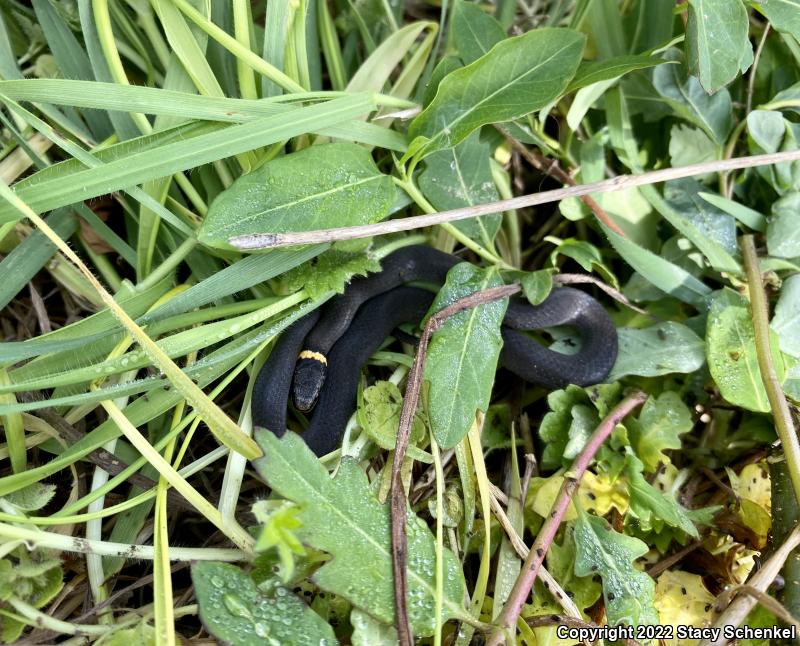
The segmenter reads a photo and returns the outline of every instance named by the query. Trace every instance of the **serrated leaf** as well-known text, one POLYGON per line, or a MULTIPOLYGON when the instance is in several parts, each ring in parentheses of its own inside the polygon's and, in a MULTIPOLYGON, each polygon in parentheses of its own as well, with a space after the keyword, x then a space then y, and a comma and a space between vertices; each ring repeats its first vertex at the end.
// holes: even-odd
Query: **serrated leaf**
POLYGON ((298 231, 372 223, 382 220, 388 215, 395 198, 395 189, 390 177, 380 173, 368 150, 355 144, 335 143, 312 147, 272 160, 256 170, 239 178, 213 202, 198 235, 200 241, 212 247, 230 248, 229 239, 236 236, 256 233, 298 231))
POLYGON ((649 551, 647 545, 639 539, 615 532, 604 519, 580 512, 574 527, 576 554, 574 570, 577 576, 588 576, 598 573, 602 580, 608 625, 628 624, 633 626, 658 624, 658 617, 653 603, 655 586, 652 579, 634 566, 634 561, 649 551))
MULTIPOLYGON (((710 372, 720 390, 721 395, 730 403, 756 412, 767 412, 771 410, 759 369, 755 344, 755 335, 749 309, 744 299, 730 289, 716 293, 712 301, 707 321, 706 336, 706 351, 710 372)), ((780 383, 784 377, 784 363, 778 347, 777 335, 770 330, 772 358, 780 383)))
POLYGON ((655 472, 660 463, 668 461, 664 451, 668 449, 679 449, 681 445, 680 436, 693 428, 691 412, 675 391, 665 391, 656 398, 651 396, 645 403, 638 418, 634 419, 629 418, 626 422, 632 447, 649 472, 655 472))
MULTIPOLYGON (((389 508, 378 502, 363 471, 354 459, 342 459, 336 478, 332 479, 298 434, 288 432, 281 440, 269 431, 259 430, 256 436, 265 456, 253 462, 259 473, 276 493, 300 505, 302 509, 298 517, 303 524, 296 534, 305 544, 331 554, 333 558, 313 574, 313 580, 320 588, 340 596, 385 624, 394 624, 394 605, 389 508)), ((411 513, 408 519, 408 580, 410 621, 415 635, 430 636, 434 631, 435 564, 435 541, 427 525, 411 513)), ((452 553, 444 549, 444 589, 442 621, 465 616, 464 605, 465 583, 460 565, 452 553)))
POLYGON ((539 428, 539 435, 545 445, 541 460, 543 468, 548 469, 556 468, 569 461, 564 461, 564 454, 570 439, 570 431, 573 421, 572 409, 578 406, 584 406, 589 403, 589 398, 584 389, 574 385, 568 385, 566 389, 554 391, 548 395, 547 400, 550 411, 544 417, 539 428))
MULTIPOLYGON (((436 209, 442 211, 499 200, 499 196, 492 177, 490 162, 491 152, 489 144, 480 140, 479 133, 475 132, 455 147, 435 152, 425 158, 425 169, 419 176, 419 186, 425 196, 436 209)), ((457 221, 452 225, 483 246, 492 248, 494 239, 502 221, 502 214, 493 214, 480 217, 457 221)))
POLYGON ((331 249, 287 272, 282 278, 285 283, 287 291, 292 292, 304 289, 312 300, 318 299, 331 290, 341 294, 350 280, 356 276, 364 276, 371 272, 380 271, 380 263, 374 255, 367 253, 351 253, 335 249, 331 249))
POLYGON ((193 564, 191 572, 201 620, 208 631, 220 640, 240 646, 254 646, 272 642, 300 646, 317 646, 338 644, 331 626, 286 588, 277 585, 271 595, 260 592, 251 578, 241 569, 230 564, 207 561, 199 561, 193 564))
POLYGON ((408 135, 412 140, 423 136, 426 140, 424 146, 417 149, 417 156, 455 146, 480 126, 490 123, 500 123, 518 118, 549 105, 561 96, 576 70, 583 52, 585 37, 577 31, 566 29, 540 28, 501 42, 487 54, 466 67, 451 72, 440 83, 436 96, 428 106, 411 124, 408 135))
POLYGON ((595 603, 602 592, 602 588, 593 577, 577 577, 574 572, 574 564, 576 556, 576 548, 573 529, 568 527, 562 544, 553 543, 547 553, 547 569, 566 593, 567 592, 580 611, 584 611, 595 603))
POLYGON ((695 538, 700 537, 697 529, 687 514, 687 510, 683 509, 672 496, 658 490, 645 479, 642 472, 644 466, 641 461, 629 452, 626 456, 625 474, 628 480, 630 495, 630 510, 639 520, 640 527, 644 530, 660 532, 664 524, 680 529, 695 538))
MULTIPOLYGON (((393 383, 386 381, 380 381, 364 390, 357 412, 359 425, 375 443, 383 449, 394 450, 396 445, 397 433, 403 401, 403 397, 398 387, 393 383)), ((432 463, 433 459, 430 454, 418 448, 416 444, 427 436, 426 428, 419 409, 413 423, 407 451, 409 457, 428 464, 432 463)))
POLYGON ((673 373, 690 373, 701 368, 705 360, 705 343, 692 330, 683 324, 669 321, 643 329, 618 328, 619 354, 608 380, 613 381, 628 375, 634 375, 650 377, 673 373))
POLYGON ((481 9, 477 4, 463 0, 457 0, 453 7, 452 20, 452 36, 460 58, 465 65, 470 64, 487 53, 498 43, 506 37, 505 31, 500 23, 493 17, 481 9))
POLYGON ((752 64, 753 58, 752 48, 748 36, 748 13, 740 0, 689 0, 688 19, 686 28, 689 71, 698 77, 702 85, 709 94, 713 93, 737 77, 739 72, 743 72, 752 64))
MULTIPOLYGON (((429 345, 425 368, 425 379, 430 383, 429 400, 429 417, 432 431, 437 442, 443 448, 453 447, 465 436, 474 421, 477 409, 487 412, 502 342, 500 330, 507 306, 507 298, 463 311, 449 318, 433 336, 429 345)), ((480 269, 468 263, 460 263, 449 271, 446 282, 431 307, 431 312, 436 312, 459 299, 475 292, 503 284, 496 268, 480 269)))

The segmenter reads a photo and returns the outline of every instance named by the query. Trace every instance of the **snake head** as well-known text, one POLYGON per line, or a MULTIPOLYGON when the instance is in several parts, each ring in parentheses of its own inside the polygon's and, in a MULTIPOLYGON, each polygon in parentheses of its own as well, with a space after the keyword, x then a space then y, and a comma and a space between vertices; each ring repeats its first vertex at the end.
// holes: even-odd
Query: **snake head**
POLYGON ((297 410, 306 413, 313 409, 319 396, 327 371, 327 360, 321 353, 304 350, 298 357, 295 367, 292 388, 292 399, 297 410))

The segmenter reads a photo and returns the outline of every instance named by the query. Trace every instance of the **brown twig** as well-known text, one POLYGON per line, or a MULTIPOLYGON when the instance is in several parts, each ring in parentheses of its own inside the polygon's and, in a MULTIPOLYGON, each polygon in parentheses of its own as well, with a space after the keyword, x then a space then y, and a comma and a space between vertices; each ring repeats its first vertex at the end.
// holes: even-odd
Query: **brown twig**
POLYGON ((724 172, 746 168, 800 160, 800 150, 794 150, 706 162, 652 171, 638 175, 620 175, 603 181, 540 192, 523 196, 435 213, 408 217, 373 224, 300 232, 250 234, 229 238, 230 244, 240 249, 256 249, 327 242, 362 238, 417 229, 475 217, 559 201, 565 198, 620 191, 639 186, 647 185, 716 172, 724 172))
POLYGON ((514 626, 535 581, 546 554, 555 537, 556 533, 572 499, 579 486, 580 480, 597 452, 618 423, 633 410, 644 402, 647 396, 641 392, 636 392, 628 396, 611 411, 596 429, 564 478, 560 491, 523 565, 522 570, 497 621, 497 627, 486 641, 487 646, 498 646, 503 642, 506 632, 514 626))
POLYGON ((398 641, 403 646, 413 646, 413 639, 406 602, 407 592, 407 553, 406 512, 407 502, 403 486, 401 473, 411 429, 419 398, 428 344, 433 333, 451 316, 466 309, 485 304, 510 296, 520 291, 520 285, 505 285, 476 292, 460 299, 431 316, 423 329, 413 364, 409 373, 406 394, 402 407, 392 467, 391 490, 391 522, 392 560, 394 579, 395 609, 395 625, 398 635, 398 641))
MULTIPOLYGON (((568 186, 575 186, 576 182, 572 176, 561 168, 557 160, 549 159, 536 150, 530 150, 523 144, 515 138, 502 126, 495 125, 496 129, 504 136, 511 146, 535 168, 540 171, 568 186)), ((627 237, 625 233, 599 204, 589 194, 579 197, 594 214, 596 218, 602 222, 608 227, 623 237, 627 237)))
POLYGON ((560 285, 569 284, 589 283, 596 286, 614 299, 634 311, 651 319, 656 318, 645 310, 635 305, 618 290, 604 283, 600 280, 593 276, 586 274, 562 273, 553 277, 553 282, 560 285))

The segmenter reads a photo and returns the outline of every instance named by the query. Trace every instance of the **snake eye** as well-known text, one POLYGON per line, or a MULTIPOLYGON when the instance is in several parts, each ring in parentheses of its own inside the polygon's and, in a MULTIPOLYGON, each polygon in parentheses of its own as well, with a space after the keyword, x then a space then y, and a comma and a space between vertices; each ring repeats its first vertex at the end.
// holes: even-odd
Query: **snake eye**
POLYGON ((306 413, 312 410, 316 403, 326 376, 327 362, 324 355, 306 350, 300 353, 295 368, 292 387, 292 397, 295 407, 300 411, 306 413))

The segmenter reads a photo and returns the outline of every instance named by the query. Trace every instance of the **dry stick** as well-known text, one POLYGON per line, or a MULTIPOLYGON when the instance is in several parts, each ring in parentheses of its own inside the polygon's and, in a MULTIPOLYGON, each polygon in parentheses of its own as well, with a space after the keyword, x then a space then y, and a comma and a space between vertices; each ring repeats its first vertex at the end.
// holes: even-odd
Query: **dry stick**
POLYGON ((662 169, 638 175, 622 175, 598 182, 568 187, 431 214, 418 215, 374 224, 301 232, 253 234, 233 237, 228 241, 234 246, 241 249, 255 249, 326 242, 375 236, 421 228, 464 219, 558 201, 570 197, 580 197, 596 193, 607 193, 625 190, 633 187, 652 184, 714 172, 724 172, 757 166, 800 160, 800 150, 795 150, 694 164, 675 168, 662 169))
POLYGON ((644 309, 640 308, 634 304, 618 290, 604 283, 593 276, 586 274, 562 273, 554 276, 553 281, 559 285, 570 284, 588 283, 594 285, 614 299, 634 311, 650 318, 655 318, 644 309))
MULTIPOLYGON (((533 167, 542 172, 569 186, 575 186, 576 182, 572 176, 561 168, 557 160, 549 159, 538 152, 529 150, 501 126, 495 126, 506 138, 510 145, 528 161, 533 167)), ((597 218, 611 230, 623 237, 627 237, 625 233, 598 203, 590 195, 584 195, 579 198, 590 208, 597 218)))
POLYGON ((740 242, 747 279, 755 338, 756 352, 760 372, 771 408, 777 433, 781 441, 796 499, 800 504, 800 447, 788 404, 773 364, 770 338, 768 304, 764 290, 753 235, 745 235, 740 238, 740 242))
MULTIPOLYGON (((747 584, 748 588, 765 591, 779 573, 790 554, 800 543, 800 525, 797 525, 792 531, 785 541, 750 579, 747 584)), ((736 598, 715 621, 714 627, 733 626, 739 626, 746 618, 758 601, 750 595, 741 595, 736 598)), ((728 642, 727 638, 721 637, 715 641, 705 640, 699 646, 722 646, 728 642)))
POLYGON ((486 640, 487 646, 498 646, 504 641, 504 633, 515 625, 542 565, 547 550, 552 543, 562 520, 585 472, 599 449, 618 423, 633 410, 644 402, 648 395, 641 392, 635 392, 627 397, 614 408, 596 429, 564 478, 563 483, 549 515, 545 521, 524 563, 520 574, 498 619, 497 627, 486 640))
POLYGON ((467 309, 508 297, 520 291, 520 285, 505 285, 476 292, 460 299, 431 316, 425 326, 420 338, 415 358, 408 376, 408 383, 401 413, 392 468, 391 493, 392 560, 394 579, 395 609, 395 624, 401 646, 413 646, 413 636, 411 630, 406 601, 407 593, 407 572, 406 499, 402 481, 401 471, 407 449, 411 428, 419 397, 428 344, 432 335, 450 316, 467 309))

